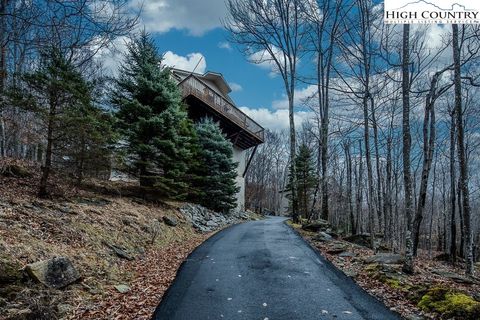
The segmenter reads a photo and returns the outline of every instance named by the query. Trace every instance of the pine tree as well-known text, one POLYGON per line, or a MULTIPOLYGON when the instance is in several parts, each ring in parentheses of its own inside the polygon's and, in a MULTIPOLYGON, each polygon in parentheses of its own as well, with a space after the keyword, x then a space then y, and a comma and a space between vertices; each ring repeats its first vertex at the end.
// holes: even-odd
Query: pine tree
POLYGON ((62 158, 64 167, 70 170, 75 177, 77 185, 81 184, 85 176, 104 177, 109 176, 111 168, 111 159, 113 152, 113 146, 116 140, 116 135, 113 129, 113 116, 92 103, 83 104, 65 114, 62 121, 63 125, 71 129, 65 133, 62 154, 64 155, 62 158))
MULTIPOLYGON (((290 179, 290 181, 296 181, 296 189, 297 195, 293 200, 290 196, 290 207, 296 206, 295 212, 297 212, 299 216, 297 219, 302 216, 307 217, 309 213, 312 193, 317 183, 317 179, 311 150, 303 143, 299 148, 298 152, 295 158, 295 167, 296 179, 290 179)), ((291 183, 287 188, 291 191, 291 183)))
POLYGON ((236 184, 237 171, 236 173, 237 164, 233 160, 233 147, 231 142, 225 137, 217 123, 207 118, 196 124, 196 129, 200 148, 198 151, 198 164, 196 169, 195 186, 197 191, 196 200, 201 204, 210 209, 221 212, 227 212, 236 207, 236 195, 239 190, 236 184))
POLYGON ((187 115, 179 89, 170 77, 170 71, 161 65, 162 59, 151 37, 143 31, 139 36, 133 38, 128 48, 124 63, 120 69, 115 90, 112 97, 112 103, 117 109, 116 115, 119 127, 126 143, 126 152, 129 156, 126 160, 126 164, 132 173, 139 176, 141 186, 154 188, 167 197, 180 197, 185 194, 187 187, 185 175, 192 158, 192 130, 185 129, 192 125, 187 115))
POLYGON ((19 89, 13 94, 15 103, 36 113, 44 125, 46 134, 46 141, 47 141, 44 165, 42 167, 42 173, 39 190, 39 196, 44 196, 48 195, 47 187, 50 175, 54 162, 54 158, 61 158, 61 152, 65 142, 64 138, 68 131, 72 129, 76 124, 68 125, 64 122, 69 114, 90 103, 90 92, 88 84, 72 63, 66 59, 60 50, 53 48, 42 53, 39 68, 35 71, 31 73, 23 75, 24 88, 29 88, 23 90, 19 89))

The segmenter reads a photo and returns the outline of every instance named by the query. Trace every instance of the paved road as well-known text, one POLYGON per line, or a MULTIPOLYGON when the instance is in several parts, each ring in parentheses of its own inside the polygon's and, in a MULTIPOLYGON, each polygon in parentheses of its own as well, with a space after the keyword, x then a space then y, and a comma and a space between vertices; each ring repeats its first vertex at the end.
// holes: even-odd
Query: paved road
POLYGON ((291 228, 284 224, 284 218, 269 218, 265 220, 249 222, 231 227, 218 233, 195 250, 183 265, 175 281, 156 310, 153 320, 196 320, 219 319, 269 320, 352 319, 377 319, 382 320, 401 319, 362 290, 350 279, 339 272, 308 246, 291 228))

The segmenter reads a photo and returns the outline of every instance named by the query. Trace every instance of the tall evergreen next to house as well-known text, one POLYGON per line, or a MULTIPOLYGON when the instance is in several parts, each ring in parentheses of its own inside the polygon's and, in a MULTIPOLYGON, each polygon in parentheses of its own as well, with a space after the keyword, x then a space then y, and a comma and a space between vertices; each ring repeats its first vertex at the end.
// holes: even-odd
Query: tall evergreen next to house
POLYGON ((181 94, 177 86, 171 79, 169 70, 161 66, 162 59, 151 37, 143 31, 129 43, 125 60, 119 71, 119 77, 116 79, 112 102, 117 109, 116 115, 125 146, 126 164, 130 172, 139 177, 141 186, 153 188, 166 197, 177 198, 184 196, 188 186, 185 175, 192 159, 192 124, 182 103, 181 94))
POLYGON ((207 117, 196 125, 197 136, 200 147, 198 151, 198 163, 195 172, 195 186, 197 190, 196 200, 201 204, 215 211, 223 212, 227 212, 236 207, 236 195, 239 189, 236 185, 236 178, 237 174, 236 170, 237 164, 233 160, 233 147, 231 142, 225 137, 217 123, 207 117))

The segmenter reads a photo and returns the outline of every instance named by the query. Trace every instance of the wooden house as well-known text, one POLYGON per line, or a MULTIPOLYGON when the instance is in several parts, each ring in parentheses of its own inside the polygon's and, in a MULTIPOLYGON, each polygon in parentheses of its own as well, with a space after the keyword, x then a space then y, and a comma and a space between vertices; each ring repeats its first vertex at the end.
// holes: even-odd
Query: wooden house
POLYGON ((221 74, 214 72, 207 72, 204 74, 194 73, 178 69, 171 69, 173 78, 177 83, 182 92, 183 98, 188 107, 188 114, 195 122, 205 117, 209 117, 218 122, 224 133, 233 144, 234 160, 239 163, 237 170, 237 183, 240 188, 237 199, 238 208, 242 211, 245 207, 245 177, 251 160, 258 145, 264 142, 264 128, 239 109, 229 95, 232 90, 221 74), (246 157, 246 149, 255 148, 248 160, 246 157))

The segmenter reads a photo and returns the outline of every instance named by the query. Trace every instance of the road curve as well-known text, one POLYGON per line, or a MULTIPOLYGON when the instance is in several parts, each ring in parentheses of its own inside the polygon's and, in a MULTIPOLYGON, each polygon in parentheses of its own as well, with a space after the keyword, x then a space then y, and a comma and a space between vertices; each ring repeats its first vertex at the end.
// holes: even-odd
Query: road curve
POLYGON ((261 221, 253 221, 233 226, 216 234, 195 250, 188 258, 179 271, 177 277, 153 315, 153 320, 185 320, 232 319, 257 320, 364 319, 380 320, 401 319, 390 311, 381 303, 369 295, 317 253, 285 223, 283 218, 268 218, 261 221))

